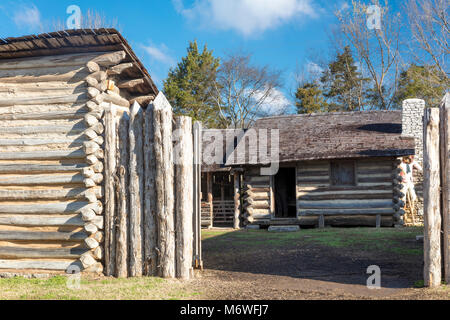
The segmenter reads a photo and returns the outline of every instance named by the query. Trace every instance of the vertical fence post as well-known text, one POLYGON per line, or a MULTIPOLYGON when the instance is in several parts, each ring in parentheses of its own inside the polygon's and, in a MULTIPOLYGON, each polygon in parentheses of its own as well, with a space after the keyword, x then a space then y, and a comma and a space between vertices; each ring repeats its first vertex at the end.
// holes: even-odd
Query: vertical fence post
POLYGON ((156 163, 154 147, 155 147, 154 140, 154 105, 152 104, 148 106, 145 114, 144 129, 145 134, 144 149, 144 156, 145 175, 144 190, 145 194, 144 205, 144 275, 153 276, 157 275, 157 267, 158 263, 156 250, 157 240, 156 204, 156 188, 155 183, 156 167, 155 163, 156 163))
POLYGON ((122 117, 118 119, 117 128, 117 145, 118 149, 117 156, 117 173, 116 186, 117 214, 116 247, 116 276, 120 278, 126 278, 128 275, 128 230, 129 226, 128 215, 129 210, 128 203, 129 198, 128 189, 128 167, 129 160, 128 139, 129 117, 127 113, 123 113, 122 117))
POLYGON ((449 121, 450 111, 450 95, 448 92, 442 101, 440 109, 440 121, 441 135, 440 139, 441 145, 440 147, 441 159, 442 205, 442 232, 443 230, 442 244, 444 272, 444 279, 447 284, 450 284, 450 206, 450 156, 449 143, 450 125, 449 121))
POLYGON ((429 108, 425 110, 424 123, 424 282, 426 286, 433 287, 438 287, 441 283, 441 248, 440 244, 441 240, 440 191, 440 166, 439 143, 439 109, 435 108, 429 108))
POLYGON ((155 174, 156 204, 156 211, 158 231, 157 239, 158 261, 158 275, 165 278, 175 278, 175 252, 174 197, 174 191, 173 178, 174 170, 173 159, 172 124, 173 118, 171 106, 163 94, 159 93, 153 103, 154 113, 153 125, 154 129, 155 174))
POLYGON ((202 269, 203 267, 202 255, 201 240, 201 200, 200 196, 201 192, 201 164, 202 160, 201 156, 202 150, 202 126, 200 122, 195 122, 193 131, 194 149, 194 195, 193 197, 194 217, 193 221, 194 225, 194 267, 197 269, 202 269))
POLYGON ((115 228, 114 224, 115 204, 115 191, 114 178, 116 171, 116 124, 115 126, 116 118, 116 108, 111 105, 106 109, 104 118, 105 130, 105 180, 104 184, 105 194, 105 213, 104 211, 105 231, 104 251, 105 259, 105 274, 108 276, 115 274, 115 228))
POLYGON ((189 279, 192 271, 193 247, 193 193, 194 189, 193 180, 193 150, 192 127, 192 119, 188 117, 176 117, 176 130, 174 133, 174 138, 176 145, 174 150, 175 164, 175 183, 176 205, 175 211, 176 223, 176 272, 177 278, 185 279, 189 279))
POLYGON ((135 102, 131 109, 129 132, 130 174, 129 183, 130 205, 130 277, 142 276, 143 272, 143 267, 142 232, 143 226, 142 222, 143 218, 143 179, 144 175, 143 164, 143 111, 139 104, 135 102))

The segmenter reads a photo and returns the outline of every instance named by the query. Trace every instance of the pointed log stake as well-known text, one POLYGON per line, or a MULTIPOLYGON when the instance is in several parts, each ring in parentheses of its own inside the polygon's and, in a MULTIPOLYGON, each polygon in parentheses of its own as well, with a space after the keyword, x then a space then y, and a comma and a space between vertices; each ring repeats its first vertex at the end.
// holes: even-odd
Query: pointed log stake
POLYGON ((429 108, 425 110, 424 123, 424 282, 426 286, 433 287, 441 286, 441 237, 440 233, 441 229, 440 202, 440 172, 439 139, 439 109, 435 108, 429 108))
POLYGON ((450 206, 450 149, 449 145, 450 141, 450 98, 450 93, 447 93, 443 99, 440 108, 440 140, 441 144, 440 148, 441 160, 442 168, 441 166, 442 196, 442 217, 443 235, 442 239, 444 275, 444 281, 448 284, 450 284, 450 206))
POLYGON ((104 246, 105 250, 105 275, 110 276, 115 274, 115 228, 114 224, 115 202, 115 195, 114 178, 116 171, 116 131, 115 127, 116 115, 116 108, 112 106, 106 110, 104 119, 105 127, 105 136, 106 140, 105 147, 106 154, 105 159, 105 196, 104 194, 105 202, 105 242, 104 246))
POLYGON ((116 276, 120 278, 126 278, 128 275, 128 230, 129 226, 128 219, 128 196, 129 198, 128 189, 128 165, 129 161, 128 138, 129 118, 127 113, 125 112, 118 123, 118 150, 116 155, 118 159, 117 161, 118 169, 117 175, 118 177, 116 185, 118 198, 117 200, 118 208, 118 218, 116 257, 116 276))
MULTIPOLYGON (((129 161, 130 175, 129 187, 130 199, 130 277, 142 276, 143 272, 143 250, 142 245, 143 223, 143 180, 144 176, 143 159, 143 110, 136 102, 132 107, 130 112, 129 143, 130 163, 129 161)), ((170 140, 169 144, 173 143, 170 140)))
POLYGON ((174 151, 176 168, 175 182, 176 206, 175 212, 176 216, 176 277, 182 279, 189 279, 192 271, 193 245, 193 148, 192 125, 192 119, 188 117, 176 117, 176 133, 174 133, 174 138, 177 143, 174 151))
POLYGON ((154 134, 154 128, 153 124, 154 118, 154 110, 152 107, 148 107, 145 114, 145 126, 144 130, 145 134, 144 149, 145 159, 144 157, 145 180, 145 184, 144 188, 145 192, 144 207, 144 271, 146 276, 157 276, 157 265, 158 265, 156 249, 157 234, 156 217, 156 201, 155 178, 155 169, 154 134))
POLYGON ((171 106, 163 94, 161 92, 149 107, 153 107, 154 111, 154 127, 155 159, 156 169, 155 182, 157 199, 156 204, 158 227, 159 271, 160 276, 166 278, 171 278, 175 277, 175 248, 174 225, 174 204, 173 173, 174 172, 173 163, 172 130, 172 121, 173 119, 171 106))

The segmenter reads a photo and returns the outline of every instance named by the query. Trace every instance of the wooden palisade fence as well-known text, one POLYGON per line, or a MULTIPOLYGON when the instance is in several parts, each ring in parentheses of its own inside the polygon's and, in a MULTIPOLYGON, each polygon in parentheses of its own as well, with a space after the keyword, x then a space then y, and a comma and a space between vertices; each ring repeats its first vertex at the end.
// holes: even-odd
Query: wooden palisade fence
POLYGON ((425 110, 424 121, 424 281, 426 286, 433 287, 440 286, 443 279, 450 284, 450 215, 449 211, 450 189, 450 173, 449 142, 450 126, 449 121, 450 97, 447 93, 442 102, 440 108, 429 108, 425 110))
POLYGON ((136 101, 129 111, 113 105, 105 111, 104 119, 105 125, 105 201, 104 209, 105 225, 104 260, 106 275, 119 277, 152 276, 188 279, 192 274, 194 251, 194 205, 193 146, 192 119, 188 117, 173 118, 171 106, 162 93, 144 110, 136 101))

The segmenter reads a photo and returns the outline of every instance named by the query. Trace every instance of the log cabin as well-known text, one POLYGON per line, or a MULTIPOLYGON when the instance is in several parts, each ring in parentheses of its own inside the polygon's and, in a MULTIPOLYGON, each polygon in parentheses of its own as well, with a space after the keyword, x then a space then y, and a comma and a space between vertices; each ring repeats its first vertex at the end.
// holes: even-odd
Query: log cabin
POLYGON ((127 112, 135 101, 146 107, 159 93, 149 74, 120 33, 113 29, 87 29, 55 32, 17 38, 0 39, 0 270, 81 270, 101 272, 103 268, 104 243, 109 241, 115 227, 113 220, 104 218, 104 208, 114 203, 104 193, 106 185, 111 185, 113 175, 104 173, 106 167, 116 160, 105 155, 104 112, 113 105, 118 111, 127 112))
POLYGON ((414 137, 402 135, 402 111, 363 111, 354 112, 283 116, 259 119, 239 140, 234 152, 227 155, 225 167, 243 170, 243 183, 242 187, 243 207, 241 218, 246 225, 268 226, 273 225, 294 225, 318 227, 333 226, 378 226, 389 227, 403 224, 404 207, 399 165, 401 156, 415 155, 415 142, 414 137), (279 168, 273 176, 263 170, 271 162, 279 168))

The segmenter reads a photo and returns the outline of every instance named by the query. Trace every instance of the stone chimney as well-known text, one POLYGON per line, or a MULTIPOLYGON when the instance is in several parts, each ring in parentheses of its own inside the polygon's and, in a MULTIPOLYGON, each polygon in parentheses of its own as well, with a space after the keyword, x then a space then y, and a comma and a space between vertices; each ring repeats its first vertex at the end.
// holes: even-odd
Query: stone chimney
POLYGON ((402 114, 402 135, 416 138, 415 139, 415 149, 416 154, 415 159, 419 164, 423 165, 423 119, 425 107, 425 101, 420 99, 409 99, 403 101, 402 114))

